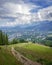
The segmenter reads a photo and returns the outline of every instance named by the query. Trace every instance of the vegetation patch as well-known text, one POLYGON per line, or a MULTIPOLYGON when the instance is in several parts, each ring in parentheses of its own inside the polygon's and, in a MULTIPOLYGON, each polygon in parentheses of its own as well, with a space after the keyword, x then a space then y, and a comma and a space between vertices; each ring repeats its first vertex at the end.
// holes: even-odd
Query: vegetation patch
POLYGON ((17 60, 12 54, 8 47, 3 46, 1 47, 0 45, 0 65, 22 65, 22 63, 17 60))
POLYGON ((40 62, 41 64, 46 65, 52 65, 52 48, 47 46, 42 45, 38 44, 28 43, 26 44, 18 44, 16 48, 15 46, 15 49, 28 58, 34 61, 40 62))

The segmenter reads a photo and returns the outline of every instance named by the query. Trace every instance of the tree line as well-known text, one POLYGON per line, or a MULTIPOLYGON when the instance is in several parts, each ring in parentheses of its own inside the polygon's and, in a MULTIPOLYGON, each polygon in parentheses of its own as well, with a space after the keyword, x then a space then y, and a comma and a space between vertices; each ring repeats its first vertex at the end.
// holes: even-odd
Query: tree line
POLYGON ((3 30, 0 30, 0 45, 7 45, 8 43, 8 35, 5 33, 1 31, 3 30))
POLYGON ((23 39, 18 39, 14 38, 13 40, 9 41, 7 33, 1 31, 3 30, 0 30, 0 31, 0 45, 6 45, 11 44, 22 43, 26 43, 27 41, 23 39))

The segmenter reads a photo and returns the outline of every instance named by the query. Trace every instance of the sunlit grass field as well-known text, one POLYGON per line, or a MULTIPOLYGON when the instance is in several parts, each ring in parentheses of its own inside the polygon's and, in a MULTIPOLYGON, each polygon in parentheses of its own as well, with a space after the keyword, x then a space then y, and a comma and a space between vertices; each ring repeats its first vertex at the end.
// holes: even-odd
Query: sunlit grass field
POLYGON ((0 46, 0 65, 22 65, 12 54, 8 46, 7 47, 5 46, 0 46))
POLYGON ((44 65, 52 65, 52 48, 50 47, 38 44, 28 43, 24 44, 26 43, 19 43, 21 44, 17 44, 15 47, 15 49, 28 58, 34 61, 36 61, 42 63, 44 65))
POLYGON ((0 46, 0 65, 24 65, 17 60, 16 59, 12 54, 10 50, 11 50, 11 47, 13 47, 23 55, 28 58, 32 60, 32 61, 36 61, 42 64, 43 65, 52 65, 52 48, 47 46, 41 45, 36 43, 36 44, 30 42, 28 43, 22 43, 16 44, 5 46, 0 46))

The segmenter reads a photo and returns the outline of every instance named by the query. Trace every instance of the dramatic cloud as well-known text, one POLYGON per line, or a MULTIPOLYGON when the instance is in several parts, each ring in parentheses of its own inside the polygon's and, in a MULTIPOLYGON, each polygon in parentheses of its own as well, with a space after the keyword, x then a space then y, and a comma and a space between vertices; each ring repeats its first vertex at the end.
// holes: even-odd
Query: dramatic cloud
POLYGON ((45 20, 52 21, 52 6, 45 8, 39 10, 38 15, 40 19, 40 20, 44 21, 45 20))
POLYGON ((2 7, 4 7, 0 9, 1 14, 0 15, 0 19, 3 19, 1 20, 6 19, 7 23, 6 21, 6 25, 2 24, 2 26, 13 26, 21 24, 27 24, 31 22, 30 19, 31 21, 31 11, 30 13, 31 9, 35 8, 39 8, 41 6, 37 6, 30 3, 31 4, 27 4, 23 3, 24 4, 20 3, 21 4, 16 3, 18 4, 8 2, 4 3, 2 7), (3 12, 4 12, 4 13, 3 14, 3 12))
POLYGON ((27 24, 31 24, 32 22, 36 22, 40 21, 38 22, 43 21, 48 21, 46 20, 51 21, 52 21, 52 6, 50 5, 52 1, 50 0, 45 1, 45 0, 44 1, 38 0, 31 0, 33 1, 29 0, 2 0, 0 3, 0 27, 8 26, 8 27, 12 26, 13 27, 14 26, 27 24), (45 2, 47 5, 46 6, 41 4, 42 5, 38 5, 42 2, 43 4, 45 2), (48 5, 50 6, 47 6, 48 5))

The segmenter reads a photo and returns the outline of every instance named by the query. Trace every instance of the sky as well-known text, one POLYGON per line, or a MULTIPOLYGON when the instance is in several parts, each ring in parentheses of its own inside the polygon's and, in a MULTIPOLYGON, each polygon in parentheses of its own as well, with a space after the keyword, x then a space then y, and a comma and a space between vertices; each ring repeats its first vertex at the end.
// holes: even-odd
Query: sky
POLYGON ((24 25, 27 24, 25 25, 30 24, 34 22, 39 22, 48 21, 52 21, 52 0, 0 0, 0 27, 12 27, 20 25, 24 25))

